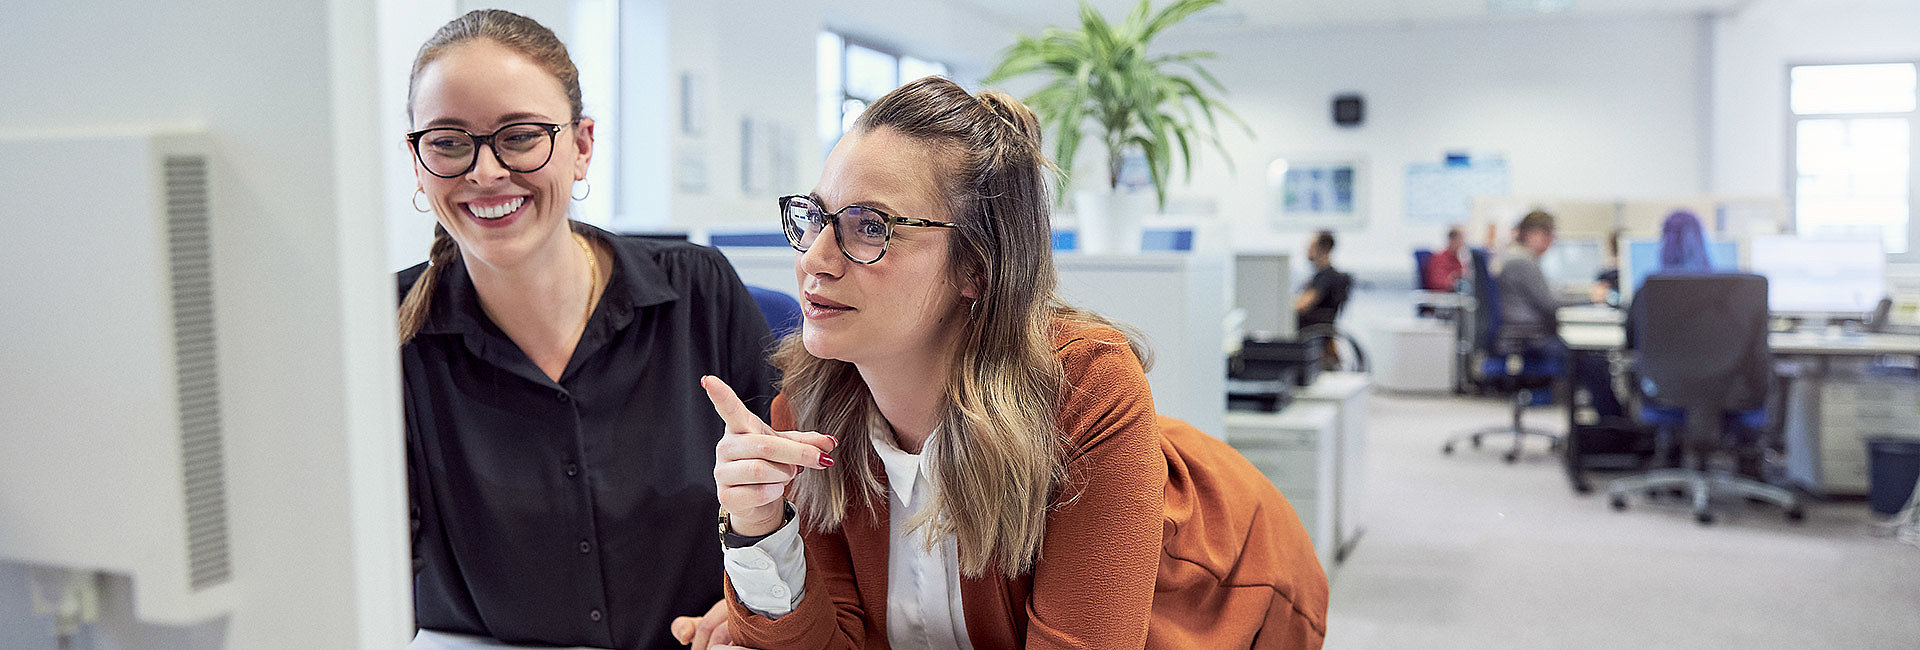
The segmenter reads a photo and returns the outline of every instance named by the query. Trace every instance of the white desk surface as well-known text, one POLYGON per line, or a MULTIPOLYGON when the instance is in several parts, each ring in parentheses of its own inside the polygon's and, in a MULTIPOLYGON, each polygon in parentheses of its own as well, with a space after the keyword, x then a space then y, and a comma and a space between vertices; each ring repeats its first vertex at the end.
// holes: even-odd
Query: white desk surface
POLYGON ((1455 308, 1463 306, 1469 299, 1464 294, 1453 292, 1442 292, 1419 290, 1414 290, 1413 294, 1416 305, 1426 305, 1445 308, 1455 308))
POLYGON ((1358 372, 1324 372, 1317 376, 1313 384, 1295 392, 1296 399, 1316 400, 1345 400, 1367 389, 1372 383, 1369 375, 1358 372))
MULTIPOLYGON (((1875 333, 1828 335, 1822 332, 1771 333, 1768 342, 1774 354, 1833 356, 1896 354, 1901 355, 1909 354, 1920 355, 1920 335, 1875 333)), ((1625 342, 1624 329, 1617 325, 1604 325, 1588 323, 1569 323, 1562 326, 1561 335, 1570 348, 1578 350, 1602 350, 1622 347, 1625 342)))
POLYGON ((1580 305, 1560 308, 1557 312, 1557 317, 1562 324, 1619 324, 1624 322, 1625 315, 1623 311, 1615 308, 1603 305, 1580 305))

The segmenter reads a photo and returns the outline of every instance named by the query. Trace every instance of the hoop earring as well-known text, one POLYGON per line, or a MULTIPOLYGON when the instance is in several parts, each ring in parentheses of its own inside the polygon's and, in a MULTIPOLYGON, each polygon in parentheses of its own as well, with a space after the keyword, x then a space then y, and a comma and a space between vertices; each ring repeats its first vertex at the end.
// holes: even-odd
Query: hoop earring
POLYGON ((586 183, 586 191, 583 195, 572 196, 573 200, 579 201, 584 200, 591 195, 591 188, 592 188, 590 180, 583 179, 581 182, 586 183))
POLYGON ((977 317, 977 309, 980 301, 978 298, 969 303, 969 321, 977 317))
POLYGON ((422 209, 417 200, 425 196, 423 188, 417 188, 412 198, 412 203, 415 210, 421 213, 431 213, 431 206, 422 209))

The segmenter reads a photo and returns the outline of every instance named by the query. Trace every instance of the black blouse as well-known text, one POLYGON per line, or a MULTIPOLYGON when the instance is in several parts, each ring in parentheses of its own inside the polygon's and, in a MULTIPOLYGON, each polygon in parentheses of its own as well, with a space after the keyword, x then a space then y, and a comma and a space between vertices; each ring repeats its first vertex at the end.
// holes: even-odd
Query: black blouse
MULTIPOLYGON (((765 360, 772 340, 761 314, 729 263, 716 250, 683 243, 618 236, 577 223, 574 230, 602 242, 613 252, 612 276, 559 382, 552 381, 482 312, 472 280, 457 259, 441 272, 427 319, 416 338, 401 348, 413 532, 416 622, 421 628, 488 636, 513 644, 588 646, 625 650, 681 647, 668 632, 672 616, 704 614, 720 597, 723 572, 715 525, 714 448, 725 427, 697 383, 703 373, 722 377, 764 418, 774 392, 774 372, 765 360)), ((426 268, 424 264, 398 273, 401 295, 426 268)))

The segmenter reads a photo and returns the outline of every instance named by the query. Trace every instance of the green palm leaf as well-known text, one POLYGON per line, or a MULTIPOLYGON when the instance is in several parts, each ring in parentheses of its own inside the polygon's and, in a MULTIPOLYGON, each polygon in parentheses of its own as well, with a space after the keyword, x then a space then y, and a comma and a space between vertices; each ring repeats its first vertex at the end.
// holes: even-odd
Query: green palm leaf
POLYGON ((1217 114, 1223 114, 1251 137, 1252 129, 1212 93, 1225 94, 1224 85, 1200 64, 1215 57, 1213 52, 1192 51, 1148 57, 1150 42, 1161 32, 1200 11, 1219 4, 1222 0, 1177 0, 1154 13, 1148 0, 1141 0, 1118 26, 1110 22, 1084 0, 1079 5, 1080 30, 1045 29, 1037 36, 1019 36, 985 80, 989 83, 1030 75, 1042 75, 1047 83, 1026 98, 1055 144, 1056 161, 1072 176, 1075 155, 1084 139, 1091 135, 1106 147, 1107 186, 1116 187, 1125 153, 1136 150, 1144 156, 1158 202, 1163 209, 1176 157, 1187 181, 1191 181, 1194 140, 1204 141, 1226 158, 1217 114))

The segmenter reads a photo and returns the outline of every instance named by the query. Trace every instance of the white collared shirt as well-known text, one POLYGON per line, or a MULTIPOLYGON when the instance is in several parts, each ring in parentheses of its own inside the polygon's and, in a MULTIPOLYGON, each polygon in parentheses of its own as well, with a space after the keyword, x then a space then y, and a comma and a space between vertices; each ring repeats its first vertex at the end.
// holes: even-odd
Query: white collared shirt
MULTIPOLYGON (((963 650, 971 648, 965 624, 956 539, 947 535, 927 551, 924 534, 907 532, 906 523, 931 501, 932 491, 925 454, 907 454, 896 445, 890 432, 878 429, 869 435, 886 471, 889 487, 889 573, 885 616, 889 646, 938 650, 963 650)), ((752 547, 724 550, 726 571, 743 605, 755 612, 773 619, 791 612, 804 595, 805 573, 804 547, 797 533, 797 519, 752 547)))

